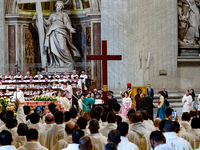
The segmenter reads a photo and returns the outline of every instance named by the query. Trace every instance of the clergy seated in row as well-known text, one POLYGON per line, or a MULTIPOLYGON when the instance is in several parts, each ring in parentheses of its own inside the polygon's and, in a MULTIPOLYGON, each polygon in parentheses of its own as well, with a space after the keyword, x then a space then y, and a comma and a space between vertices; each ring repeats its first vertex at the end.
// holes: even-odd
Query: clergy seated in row
POLYGON ((11 145, 12 141, 13 141, 11 133, 8 131, 4 130, 0 132, 0 140, 1 138, 0 143, 1 147, 0 145, 0 150, 16 150, 15 146, 11 145))

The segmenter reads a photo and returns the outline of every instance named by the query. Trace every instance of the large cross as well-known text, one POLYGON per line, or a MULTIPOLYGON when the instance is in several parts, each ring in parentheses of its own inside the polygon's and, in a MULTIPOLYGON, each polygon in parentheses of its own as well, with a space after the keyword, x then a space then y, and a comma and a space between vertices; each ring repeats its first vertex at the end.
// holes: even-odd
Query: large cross
POLYGON ((107 41, 102 41, 102 55, 89 55, 87 56, 87 60, 101 60, 102 62, 102 74, 103 78, 102 76, 103 80, 103 101, 104 99, 106 103, 107 101, 107 61, 110 60, 122 60, 122 56, 120 55, 107 55, 107 41))
POLYGON ((32 3, 36 3, 36 10, 37 18, 38 26, 39 36, 40 50, 41 56, 42 68, 45 68, 46 64, 46 53, 47 52, 43 53, 44 51, 44 34, 45 36, 44 31, 43 21, 42 6, 42 2, 58 1, 56 0, 18 0, 18 4, 32 3))

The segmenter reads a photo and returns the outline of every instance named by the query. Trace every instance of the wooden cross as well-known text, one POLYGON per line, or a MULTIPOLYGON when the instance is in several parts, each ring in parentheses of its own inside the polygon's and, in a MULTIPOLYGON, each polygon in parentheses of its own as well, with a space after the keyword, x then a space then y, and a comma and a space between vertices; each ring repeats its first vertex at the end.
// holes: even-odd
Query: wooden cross
POLYGON ((44 49, 44 30, 43 21, 42 6, 42 2, 58 1, 56 0, 18 0, 18 4, 32 3, 36 3, 36 10, 37 18, 38 26, 39 36, 40 50, 41 56, 42 68, 45 68, 46 62, 46 53, 43 53, 44 49))
POLYGON ((87 60, 102 60, 102 74, 103 78, 102 76, 103 80, 103 99, 106 103, 107 101, 107 61, 110 60, 122 60, 122 56, 120 55, 107 55, 107 41, 102 41, 102 55, 89 55, 87 56, 87 60))

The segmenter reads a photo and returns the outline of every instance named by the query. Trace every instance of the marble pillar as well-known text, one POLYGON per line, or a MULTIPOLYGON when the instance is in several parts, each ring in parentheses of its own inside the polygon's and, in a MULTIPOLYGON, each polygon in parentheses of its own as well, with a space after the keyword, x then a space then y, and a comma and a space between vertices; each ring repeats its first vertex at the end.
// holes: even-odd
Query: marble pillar
POLYGON ((126 84, 130 82, 134 86, 146 86, 149 82, 156 91, 161 90, 164 85, 168 91, 177 91, 177 62, 178 44, 177 39, 178 35, 177 30, 177 1, 171 0, 119 0, 115 1, 101 0, 101 13, 102 25, 101 23, 102 33, 102 40, 108 40, 108 54, 117 55, 122 55, 122 61, 112 61, 108 62, 108 90, 112 90, 119 93, 119 82, 122 86, 122 90, 125 90, 126 84))

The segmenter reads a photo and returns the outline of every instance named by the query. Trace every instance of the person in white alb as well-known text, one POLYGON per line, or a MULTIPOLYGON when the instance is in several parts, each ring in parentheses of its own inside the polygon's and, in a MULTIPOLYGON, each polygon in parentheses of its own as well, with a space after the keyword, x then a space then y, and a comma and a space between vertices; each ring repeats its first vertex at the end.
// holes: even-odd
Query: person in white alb
POLYGON ((146 110, 142 110, 141 113, 143 117, 143 124, 148 131, 151 132, 156 130, 154 126, 153 125, 149 123, 148 119, 149 115, 147 111, 146 110))
POLYGON ((15 98, 19 99, 22 104, 25 100, 24 95, 24 94, 20 89, 18 86, 16 93, 15 91, 13 97, 14 98, 15 98))
MULTIPOLYGON (((85 70, 82 70, 82 74, 80 76, 81 82, 84 83, 84 90, 87 90, 86 83, 87 82, 85 82, 88 77, 85 73, 85 70)), ((82 89, 82 88, 81 87, 81 89, 82 89)))
POLYGON ((0 150, 18 150, 14 147, 16 146, 11 145, 12 139, 13 141, 11 133, 8 131, 4 130, 0 132, 0 140, 1 138, 0 143, 1 147, 0 145, 0 150))
POLYGON ((189 95, 189 90, 186 90, 185 94, 182 99, 183 109, 183 113, 186 112, 190 112, 192 109, 192 96, 189 95))
POLYGON ((35 129, 29 129, 26 134, 26 136, 27 142, 22 146, 17 149, 20 150, 48 150, 47 148, 42 146, 38 141, 39 136, 38 135, 38 131, 35 129))
POLYGON ((173 147, 172 149, 171 145, 166 144, 165 142, 165 138, 163 134, 161 133, 163 132, 157 131, 153 131, 150 135, 150 141, 152 148, 151 150, 173 150, 173 147))
POLYGON ((139 150, 138 146, 128 140, 127 136, 128 134, 129 127, 128 123, 124 122, 122 122, 118 124, 117 130, 121 133, 121 138, 120 136, 121 141, 118 145, 118 147, 124 150, 139 150))
POLYGON ((78 129, 77 129, 73 131, 72 135, 72 139, 73 143, 68 145, 67 148, 61 149, 64 150, 79 150, 79 142, 80 138, 84 136, 84 132, 82 130, 78 129))
POLYGON ((21 77, 22 76, 20 71, 18 71, 16 76, 14 78, 19 80, 21 77))
POLYGON ((67 81, 67 88, 66 89, 68 93, 68 98, 72 99, 70 98, 72 98, 72 92, 73 94, 72 87, 69 81, 67 81))
POLYGON ((99 131, 103 136, 108 137, 108 133, 112 130, 113 130, 117 129, 116 118, 116 114, 112 112, 109 112, 107 116, 107 120, 108 124, 103 128, 102 127, 99 131))
POLYGON ((39 78, 39 77, 43 78, 43 77, 40 73, 40 71, 37 71, 37 75, 34 76, 34 78, 39 78))
POLYGON ((164 133, 165 131, 164 135, 166 139, 166 144, 170 145, 172 146, 174 150, 192 150, 192 148, 189 142, 182 138, 178 137, 176 133, 175 132, 175 125, 171 120, 170 122, 169 120, 165 122, 164 127, 164 133))
POLYGON ((187 133, 191 128, 191 124, 190 120, 191 116, 190 118, 190 113, 186 112, 185 111, 182 115, 180 123, 179 121, 180 125, 186 130, 187 133))
POLYGON ((76 70, 73 70, 73 74, 71 76, 71 78, 77 79, 75 78, 79 75, 76 74, 76 70))
POLYGON ((89 124, 90 133, 91 133, 89 136, 91 140, 93 146, 94 146, 99 150, 103 149, 101 150, 103 150, 105 146, 107 143, 107 138, 100 133, 99 134, 99 130, 100 126, 99 128, 99 123, 96 119, 92 119, 89 124))

